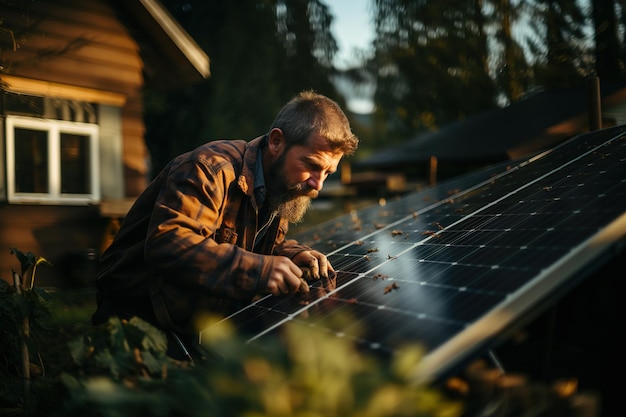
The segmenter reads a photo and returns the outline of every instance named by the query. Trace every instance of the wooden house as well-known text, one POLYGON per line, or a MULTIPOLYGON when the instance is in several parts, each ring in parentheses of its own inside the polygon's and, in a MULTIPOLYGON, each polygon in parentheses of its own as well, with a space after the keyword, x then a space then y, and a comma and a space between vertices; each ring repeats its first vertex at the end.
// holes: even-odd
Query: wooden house
POLYGON ((36 286, 58 286, 87 283, 92 279, 98 256, 113 221, 124 214, 133 200, 146 186, 149 156, 145 145, 142 92, 144 88, 172 88, 204 80, 209 76, 209 58, 157 0, 31 0, 0 3, 0 168, 0 278, 11 281, 13 271, 20 272, 20 265, 11 248, 46 258, 54 266, 37 268, 36 286))

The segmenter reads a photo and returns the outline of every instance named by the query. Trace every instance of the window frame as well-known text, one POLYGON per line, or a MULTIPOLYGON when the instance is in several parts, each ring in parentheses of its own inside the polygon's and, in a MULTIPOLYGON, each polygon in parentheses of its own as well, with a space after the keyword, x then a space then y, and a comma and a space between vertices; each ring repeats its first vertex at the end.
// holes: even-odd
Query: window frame
POLYGON ((99 143, 99 126, 95 124, 25 116, 7 115, 5 121, 6 153, 7 170, 6 174, 7 184, 7 199, 9 203, 33 203, 57 205, 83 205, 99 203, 101 198, 100 194, 99 143), (47 132, 48 148, 48 181, 49 193, 32 193, 16 192, 15 157, 15 128, 43 131, 47 132), (61 192, 61 166, 60 143, 62 133, 76 134, 89 137, 89 162, 90 188, 91 192, 87 194, 70 194, 61 192))

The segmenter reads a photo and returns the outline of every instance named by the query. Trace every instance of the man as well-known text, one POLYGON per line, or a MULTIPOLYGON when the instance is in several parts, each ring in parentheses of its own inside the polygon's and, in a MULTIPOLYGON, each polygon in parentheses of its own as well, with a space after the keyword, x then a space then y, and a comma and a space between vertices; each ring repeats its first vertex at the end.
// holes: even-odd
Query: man
POLYGON ((103 254, 97 279, 98 307, 93 317, 94 324, 102 324, 111 314, 126 318, 138 316, 164 330, 179 343, 179 337, 189 345, 195 331, 194 320, 199 314, 210 313, 225 316, 238 310, 262 294, 291 295, 299 291, 303 280, 323 280, 326 287, 334 285, 334 270, 324 254, 285 238, 289 224, 301 221, 312 199, 317 197, 326 178, 336 170, 342 156, 354 154, 359 141, 351 131, 348 119, 335 101, 311 91, 304 91, 297 95, 280 110, 267 134, 250 141, 236 140, 209 142, 172 160, 137 199, 125 218, 111 245, 103 254))

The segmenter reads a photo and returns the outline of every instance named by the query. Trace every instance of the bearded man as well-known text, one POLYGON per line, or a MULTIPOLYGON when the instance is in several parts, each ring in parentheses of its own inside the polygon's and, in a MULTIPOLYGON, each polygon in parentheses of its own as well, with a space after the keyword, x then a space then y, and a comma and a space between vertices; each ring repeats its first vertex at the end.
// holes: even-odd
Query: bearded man
POLYGON ((262 295, 293 296, 301 289, 304 280, 322 280, 325 288, 333 289, 334 270, 325 255, 286 237, 289 223, 300 222, 328 176, 337 170, 341 157, 355 153, 359 142, 351 130, 347 117, 336 102, 312 91, 303 91, 290 100, 278 113, 267 134, 251 140, 221 140, 209 142, 172 160, 146 188, 126 215, 112 243, 102 255, 97 279, 98 307, 91 320, 98 326, 114 315, 127 319, 136 315, 167 332, 170 356, 178 356, 174 345, 181 346, 185 357, 196 331, 194 318, 207 313, 226 316, 246 306, 262 295))

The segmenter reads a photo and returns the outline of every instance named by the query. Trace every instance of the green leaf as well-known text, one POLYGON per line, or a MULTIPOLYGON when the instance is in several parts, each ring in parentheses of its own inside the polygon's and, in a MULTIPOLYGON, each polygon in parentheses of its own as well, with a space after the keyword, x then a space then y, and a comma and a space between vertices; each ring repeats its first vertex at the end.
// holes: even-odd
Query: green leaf
POLYGON ((82 366, 84 365, 86 360, 85 350, 85 341, 84 337, 78 337, 68 342, 68 345, 72 358, 77 365, 82 366))
POLYGON ((21 267, 21 272, 23 276, 28 269, 28 268, 35 265, 36 259, 35 255, 31 252, 24 253, 19 250, 15 248, 11 248, 11 253, 15 255, 20 263, 21 267))
POLYGON ((41 264, 48 266, 53 266, 48 260, 43 257, 39 256, 37 256, 34 265, 37 266, 41 264))
POLYGON ((167 339, 165 333, 149 323, 137 317, 132 317, 128 324, 134 326, 140 330, 142 334, 140 346, 146 350, 152 350, 156 352, 161 352, 165 353, 167 349, 167 339))
POLYGON ((147 368, 151 375, 157 375, 161 372, 162 368, 162 362, 156 359, 154 355, 153 355, 148 351, 143 351, 142 356, 143 363, 147 368))
POLYGON ((77 378, 69 374, 65 373, 61 373, 59 376, 59 379, 62 384, 70 390, 75 391, 81 389, 81 384, 77 378))
POLYGON ((41 288, 37 287, 33 287, 32 291, 43 300, 46 301, 48 301, 52 299, 52 295, 45 290, 41 288))
POLYGON ((114 350, 124 350, 129 351, 130 349, 127 341, 122 322, 118 317, 111 317, 108 321, 107 326, 109 333, 109 341, 110 347, 114 350))

